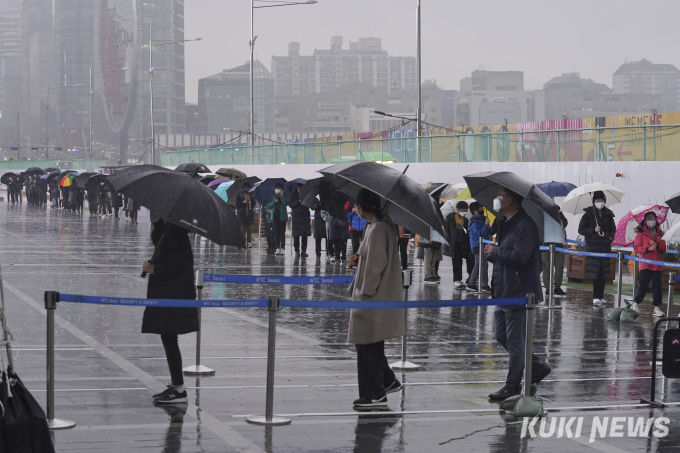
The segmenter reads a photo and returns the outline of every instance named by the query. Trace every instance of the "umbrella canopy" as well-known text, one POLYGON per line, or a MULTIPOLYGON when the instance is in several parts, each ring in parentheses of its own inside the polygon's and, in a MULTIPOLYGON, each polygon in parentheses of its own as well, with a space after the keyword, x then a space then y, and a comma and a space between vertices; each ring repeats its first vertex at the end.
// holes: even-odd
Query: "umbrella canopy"
POLYGON ((49 167, 44 170, 45 173, 50 173, 54 171, 60 172, 59 171, 61 170, 55 167, 49 167))
POLYGON ((230 186, 234 184, 234 181, 229 180, 225 182, 223 182, 217 186, 214 190, 215 194, 219 196, 226 203, 228 202, 228 198, 227 191, 230 186))
POLYGON ((0 178, 0 183, 7 185, 9 184, 11 178, 15 180, 20 177, 16 174, 12 172, 8 172, 3 174, 0 178))
POLYGON ((323 208, 328 211, 327 205, 332 201, 331 197, 336 188, 324 177, 318 177, 320 178, 309 179, 303 186, 300 191, 299 195, 303 205, 310 207, 315 201, 316 196, 318 195, 323 208))
POLYGON ((540 242, 565 244, 566 240, 559 214, 559 208, 552 199, 530 182, 523 179, 511 172, 483 172, 463 177, 468 183, 472 197, 479 202, 491 213, 498 215, 493 209, 493 201, 502 187, 510 189, 525 198, 522 206, 538 227, 540 242))
POLYGON ((97 173, 91 172, 85 172, 78 175, 75 179, 75 184, 80 188, 85 188, 85 185, 91 176, 95 175, 97 173))
POLYGON ((462 190, 467 188, 467 183, 458 183, 456 184, 450 185, 444 189, 440 195, 440 200, 443 202, 450 200, 457 196, 462 190))
POLYGON ((40 174, 40 175, 44 173, 43 169, 42 169, 38 167, 31 167, 24 171, 26 172, 23 173, 30 174, 40 174))
POLYGON ((46 183, 50 184, 55 181, 59 181, 57 180, 59 173, 60 175, 60 170, 54 170, 47 174, 47 175, 45 179, 46 183))
POLYGON ((298 184, 300 184, 304 185, 307 181, 306 179, 301 178, 297 178, 295 179, 287 182, 285 185, 289 192, 291 192, 296 188, 298 184))
POLYGON ((467 201, 473 199, 469 188, 465 187, 467 188, 462 189, 453 199, 455 201, 467 201))
POLYGON ((665 202, 670 208, 673 213, 680 213, 680 192, 678 192, 667 200, 665 202))
POLYGON ((562 204, 562 211, 576 215, 581 214, 583 210, 593 205, 592 194, 597 191, 603 191, 607 199, 607 205, 610 206, 620 203, 625 193, 613 186, 602 183, 594 183, 590 184, 586 184, 573 190, 567 194, 562 204))
POLYGON ((567 182, 558 182, 552 181, 548 183, 537 184, 537 187, 541 190, 547 195, 552 198, 557 197, 564 197, 568 195, 571 191, 577 188, 575 185, 567 182))
POLYGON ((208 188, 214 191, 218 186, 224 183, 228 182, 232 182, 232 180, 228 178, 222 178, 218 179, 214 179, 209 183, 207 185, 208 188))
POLYGON ((229 204, 234 207, 236 207, 235 200, 238 193, 243 191, 243 186, 248 183, 251 187, 261 180, 261 179, 255 176, 250 177, 240 178, 234 181, 234 184, 229 187, 226 194, 229 200, 230 200, 229 204))
POLYGON ((672 226, 669 229, 664 235, 663 238, 664 241, 669 241, 676 242, 680 241, 680 223, 677 223, 672 226))
POLYGON ((59 181, 61 181, 64 177, 65 176, 70 173, 76 173, 75 170, 63 170, 57 175, 56 179, 59 181))
POLYGON ((69 173, 61 179, 60 184, 61 186, 65 187, 69 187, 73 185, 74 183, 75 178, 80 175, 77 173, 69 173))
POLYGON ((261 205, 266 205, 268 201, 270 196, 274 194, 274 186, 279 183, 283 185, 283 191, 287 198, 289 198, 291 191, 288 189, 286 187, 287 180, 283 178, 268 178, 258 183, 251 189, 249 193, 251 193, 257 202, 261 205))
POLYGON ((206 185, 207 185, 214 180, 215 180, 216 175, 208 174, 197 179, 200 181, 200 182, 206 185))
POLYGON ((140 165, 118 171, 107 179, 117 192, 128 196, 166 221, 203 236, 221 245, 233 245, 241 248, 245 247, 244 239, 240 231, 240 226, 233 211, 212 191, 195 179, 186 174, 152 165, 140 165))
POLYGON ((234 168, 221 168, 216 172, 218 176, 219 175, 230 178, 230 179, 234 180, 247 177, 247 175, 243 172, 234 168))
POLYGON ((194 162, 190 162, 179 165, 175 170, 183 173, 194 174, 199 173, 203 174, 204 173, 210 173, 210 170, 204 165, 200 163, 194 162))
POLYGON ((622 217, 618 224, 612 245, 629 247, 634 241, 637 234, 636 228, 643 223, 646 213, 652 211, 656 213, 659 226, 665 221, 669 208, 665 206, 645 204, 638 207, 630 211, 622 217))
POLYGON ((422 184, 421 187, 437 202, 439 202, 440 196, 443 191, 450 185, 446 183, 439 183, 429 182, 425 184, 422 184))
POLYGON ((110 175, 96 173, 96 174, 90 176, 87 180, 82 187, 83 187, 89 192, 95 190, 98 185, 102 182, 106 181, 110 175))
POLYGON ((389 216, 395 223, 427 239, 443 243, 449 243, 444 226, 444 220, 435 202, 425 190, 415 181, 390 166, 384 165, 369 161, 350 161, 331 166, 319 171, 340 191, 350 197, 355 198, 360 189, 365 188, 374 192, 382 198, 383 212, 389 216))

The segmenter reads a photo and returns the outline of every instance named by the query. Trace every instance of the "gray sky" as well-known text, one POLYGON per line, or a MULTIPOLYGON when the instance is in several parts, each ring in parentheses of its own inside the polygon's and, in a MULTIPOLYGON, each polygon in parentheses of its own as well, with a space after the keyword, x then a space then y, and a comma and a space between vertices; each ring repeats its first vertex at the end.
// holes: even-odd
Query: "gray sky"
MULTIPOLYGON (((459 89, 459 81, 475 69, 524 71, 525 89, 540 89, 547 80, 564 72, 580 71, 582 77, 612 86, 612 73, 625 61, 636 61, 644 57, 655 63, 669 63, 680 67, 680 52, 676 49, 680 43, 677 21, 680 16, 680 0, 661 0, 646 2, 627 0, 574 0, 559 2, 554 0, 476 1, 446 0, 422 0, 422 17, 423 79, 434 79, 446 89, 459 89)), ((391 55, 416 55, 415 0, 318 0, 319 4, 255 9, 256 57, 271 69, 271 55, 286 55, 288 42, 300 41, 302 55, 311 54, 315 48, 328 49, 332 35, 344 36, 344 48, 360 37, 380 37, 385 50, 391 55)), ((202 37, 203 41, 186 44, 186 98, 188 102, 197 102, 197 80, 242 64, 249 60, 250 18, 250 0, 186 0, 185 5, 185 31, 187 38, 202 37)))

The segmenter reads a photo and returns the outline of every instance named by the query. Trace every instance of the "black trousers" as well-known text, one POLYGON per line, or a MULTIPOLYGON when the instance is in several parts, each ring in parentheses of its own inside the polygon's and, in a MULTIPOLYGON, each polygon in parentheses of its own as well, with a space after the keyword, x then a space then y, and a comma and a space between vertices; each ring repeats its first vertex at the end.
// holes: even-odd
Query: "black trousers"
POLYGON ((272 223, 273 223, 274 243, 275 248, 279 248, 284 249, 285 247, 285 233, 286 223, 280 220, 274 219, 272 223))
POLYGON ((398 243, 400 254, 402 269, 405 270, 407 269, 408 261, 407 253, 408 245, 410 238, 398 238, 398 243))
POLYGON ((603 299, 604 295, 604 291, 607 279, 605 276, 598 276, 598 278, 593 281, 593 299, 603 299))
MULTIPOLYGON (((322 239, 325 239, 325 238, 320 237, 316 237, 315 240, 315 248, 316 256, 319 257, 321 256, 321 250, 322 252, 321 243, 322 239)), ((326 248, 328 248, 328 240, 326 239, 326 248)))
POLYGON ((636 303, 642 303, 647 293, 650 281, 652 282, 653 298, 653 306, 660 306, 662 302, 662 271, 653 271, 649 269, 645 269, 640 271, 639 285, 637 289, 637 293, 635 296, 636 303))
POLYGON ((339 259, 346 260, 347 242, 346 238, 341 240, 334 240, 332 241, 333 245, 333 249, 336 259, 339 259))
POLYGON ((165 351, 171 377, 172 384, 176 386, 179 385, 184 385, 182 366, 182 358, 178 343, 178 335, 170 334, 161 334, 161 338, 165 351))
POLYGON ((352 254, 355 255, 357 254, 360 244, 361 241, 363 237, 363 231, 353 230, 349 232, 350 234, 351 241, 352 247, 352 254))
POLYGON ((390 386, 397 378, 389 365, 384 350, 384 341, 370 344, 356 344, 357 355, 359 398, 377 400, 385 396, 385 388, 390 386))
POLYGON ((301 236, 295 236, 294 239, 294 248, 296 252, 300 251, 300 241, 301 243, 301 249, 303 253, 305 253, 307 249, 308 239, 309 238, 305 235, 301 236))

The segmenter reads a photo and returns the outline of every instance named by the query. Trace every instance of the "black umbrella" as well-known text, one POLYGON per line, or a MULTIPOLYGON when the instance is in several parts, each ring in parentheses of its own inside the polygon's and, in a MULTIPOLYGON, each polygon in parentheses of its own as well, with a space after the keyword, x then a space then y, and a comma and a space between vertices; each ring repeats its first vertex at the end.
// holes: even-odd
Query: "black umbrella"
POLYGON ((30 174, 42 174, 44 173, 43 169, 42 169, 38 167, 31 167, 24 171, 26 172, 23 173, 30 174))
POLYGON ((241 178, 245 178, 248 176, 243 172, 234 168, 220 168, 216 173, 216 174, 227 177, 233 180, 236 180, 241 178))
POLYGON ((395 223, 428 239, 443 243, 448 241, 444 225, 444 219, 434 201, 420 185, 410 178, 390 166, 384 165, 369 161, 352 161, 331 166, 320 171, 338 190, 350 197, 355 198, 360 188, 366 188, 378 194, 383 200, 383 210, 395 223))
POLYGON ((184 173, 192 174, 201 173, 210 173, 210 170, 204 165, 200 163, 194 162, 188 162, 190 163, 185 163, 178 166, 175 170, 184 173))
POLYGON ((221 245, 232 245, 245 249, 245 243, 235 214, 220 197, 197 180, 183 173, 151 165, 140 165, 121 170, 110 176, 108 180, 117 192, 131 198, 169 223, 177 225, 207 238, 221 245))
POLYGON ((49 184, 50 184, 55 181, 57 177, 60 173, 60 170, 57 169, 50 172, 49 173, 45 179, 46 183, 49 184))
POLYGON ((449 185, 448 183, 437 183, 429 182, 429 183, 422 185, 424 189, 435 201, 435 202, 439 203, 439 198, 441 194, 449 185))
POLYGON ((670 208, 670 210, 674 213, 680 213, 680 192, 678 192, 667 200, 665 202, 670 208))
POLYGON ((255 176, 250 177, 246 177, 235 180, 233 184, 228 188, 226 193, 229 205, 236 207, 236 195, 243 191, 243 186, 248 183, 252 188, 256 183, 261 181, 261 179, 255 176))
POLYGON ((554 201, 534 184, 522 178, 511 172, 483 172, 464 177, 472 197, 497 216, 501 215, 493 209, 493 201, 497 196, 499 190, 504 187, 524 197, 522 206, 537 225, 541 242, 552 243, 565 243, 565 238, 559 214, 559 208, 554 201))
POLYGON ((61 170, 55 167, 49 167, 44 170, 45 173, 50 173, 55 171, 59 172, 61 170))
POLYGON ((296 188, 298 184, 300 184, 304 185, 307 181, 306 179, 300 178, 296 178, 296 179, 289 181, 285 184, 286 188, 291 192, 296 188))
POLYGON ((300 190, 299 196, 302 201, 307 200, 309 195, 311 194, 315 197, 318 195, 322 204, 326 203, 330 203, 332 194, 336 189, 325 177, 318 177, 320 178, 309 179, 300 190))
POLYGON ((11 179, 15 179, 20 177, 16 174, 12 172, 8 172, 3 174, 0 178, 0 183, 7 185, 9 184, 10 180, 11 179))
POLYGON ((206 185, 215 180, 216 175, 215 175, 209 174, 211 175, 206 175, 198 179, 200 182, 206 185))
POLYGON ((83 183, 81 187, 85 188, 89 192, 94 191, 101 183, 106 181, 110 175, 96 173, 91 175, 87 179, 85 183, 83 183))
POLYGON ((74 183, 80 188, 85 188, 85 185, 91 176, 92 176, 98 173, 90 172, 85 172, 83 173, 82 173, 74 179, 74 183))

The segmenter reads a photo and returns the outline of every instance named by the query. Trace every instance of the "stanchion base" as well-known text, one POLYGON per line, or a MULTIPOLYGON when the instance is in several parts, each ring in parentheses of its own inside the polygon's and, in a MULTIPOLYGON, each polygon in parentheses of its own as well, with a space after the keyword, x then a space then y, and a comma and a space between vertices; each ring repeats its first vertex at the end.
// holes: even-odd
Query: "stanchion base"
POLYGON ((183 368, 183 374, 190 376, 204 376, 215 375, 215 370, 207 367, 203 365, 191 365, 183 368))
POLYGON ((280 426, 287 425, 291 424, 292 420, 280 417, 273 417, 269 419, 265 416, 252 416, 246 418, 247 423, 263 426, 280 426))
POLYGON ((649 404, 651 407, 656 408, 664 408, 667 406, 664 404, 659 402, 643 399, 641 399, 640 402, 642 404, 649 404))
POLYGON ((70 429, 76 427, 76 422, 68 420, 57 419, 47 420, 49 429, 53 430, 70 429))
POLYGON ((421 366, 408 361, 400 361, 390 364, 390 368, 398 370, 413 371, 418 370, 422 367, 421 366))

